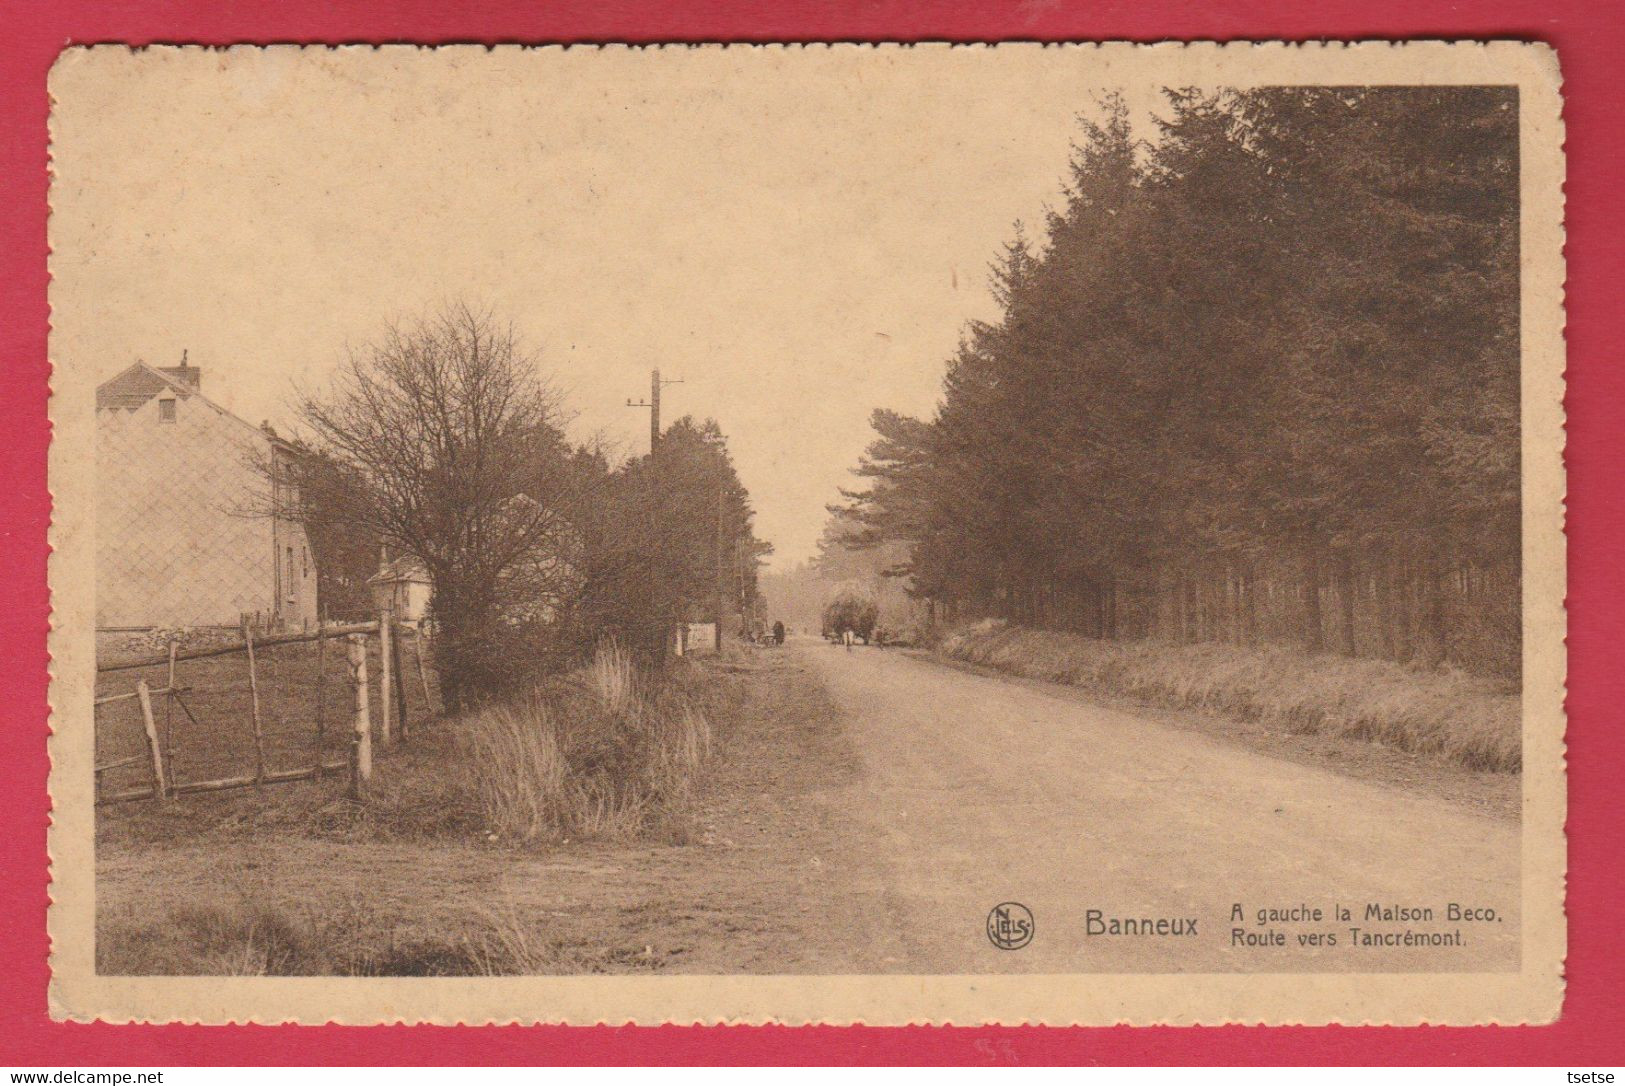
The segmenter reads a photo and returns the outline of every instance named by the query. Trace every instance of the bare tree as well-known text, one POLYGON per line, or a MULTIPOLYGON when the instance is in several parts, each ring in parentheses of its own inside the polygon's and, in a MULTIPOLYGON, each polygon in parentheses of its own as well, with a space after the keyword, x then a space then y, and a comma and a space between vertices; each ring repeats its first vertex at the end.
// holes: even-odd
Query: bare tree
POLYGON ((390 326, 377 342, 355 351, 325 394, 300 396, 298 412, 320 470, 301 480, 301 502, 326 505, 397 553, 419 558, 431 579, 443 690, 449 707, 458 709, 508 680, 519 663, 510 658, 505 633, 515 614, 534 613, 535 602, 568 593, 574 530, 565 514, 566 496, 547 491, 563 482, 568 451, 561 429, 560 399, 541 377, 535 358, 520 351, 511 328, 497 325, 489 313, 458 302, 409 327, 390 326), (507 599, 518 589, 526 594, 524 601, 507 599))

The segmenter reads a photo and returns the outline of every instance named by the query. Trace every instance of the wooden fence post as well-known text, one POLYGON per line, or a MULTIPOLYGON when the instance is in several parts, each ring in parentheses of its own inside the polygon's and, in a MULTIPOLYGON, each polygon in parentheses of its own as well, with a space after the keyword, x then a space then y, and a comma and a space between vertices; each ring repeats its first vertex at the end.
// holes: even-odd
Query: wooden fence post
POLYGON ((381 741, 387 746, 391 741, 393 708, 392 703, 392 645, 389 631, 393 623, 393 608, 386 606, 379 611, 378 622, 381 666, 379 708, 379 732, 381 741))
POLYGON ((424 658, 424 649, 426 640, 421 618, 420 618, 415 641, 415 654, 418 674, 423 691, 425 706, 425 716, 431 715, 433 711, 429 685, 427 679, 424 658))
POLYGON ((249 678, 251 697, 251 714, 255 754, 255 783, 264 783, 266 770, 256 663, 253 635, 253 627, 245 621, 242 627, 246 648, 249 667, 249 678))
POLYGON ((325 731, 325 623, 319 620, 316 656, 316 749, 315 764, 319 774, 324 763, 325 731))
POLYGON ((145 680, 140 680, 137 685, 137 693, 152 762, 154 797, 161 801, 168 799, 168 792, 159 737, 151 704, 149 686, 145 680))
POLYGON ((353 722, 350 751, 350 772, 349 793, 352 799, 364 798, 366 784, 371 775, 371 739, 369 715, 366 634, 349 634, 347 638, 347 661, 353 693, 353 722))
POLYGON ((178 643, 172 636, 168 643, 168 661, 166 689, 171 692, 165 695, 165 717, 162 735, 164 754, 166 761, 170 767, 169 771, 173 774, 173 713, 174 691, 177 687, 176 670, 178 643))
POLYGON ((408 712, 404 690, 404 662, 399 628, 392 615, 388 630, 388 639, 390 643, 390 653, 393 664, 392 670, 394 695, 397 716, 399 740, 404 744, 408 738, 408 712))
MULTIPOLYGON (((94 770, 93 799, 95 803, 100 804, 105 770, 97 766, 94 770)), ((99 734, 100 712, 100 703, 93 700, 92 713, 92 744, 95 735, 99 734)))

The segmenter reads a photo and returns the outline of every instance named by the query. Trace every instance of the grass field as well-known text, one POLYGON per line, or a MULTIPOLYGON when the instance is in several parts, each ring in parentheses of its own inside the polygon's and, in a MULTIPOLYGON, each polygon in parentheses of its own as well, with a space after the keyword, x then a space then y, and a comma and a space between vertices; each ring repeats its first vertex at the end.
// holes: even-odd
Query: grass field
POLYGON ((1439 758, 1472 770, 1515 772, 1521 768, 1521 712, 1519 695, 1506 684, 1453 671, 1422 670, 1384 661, 1328 655, 1311 656, 1286 647, 1103 641, 1075 634, 981 623, 948 633, 938 647, 947 658, 1160 706, 1210 711, 1268 724, 1289 732, 1380 743, 1410 753, 1439 758))
MULTIPOLYGON (((337 781, 315 781, 103 808, 97 822, 97 964, 107 975, 431 975, 818 970, 860 924, 864 898, 839 880, 846 866, 865 862, 847 827, 832 825, 815 797, 854 772, 841 744, 839 720, 816 681, 776 650, 739 650, 724 658, 695 658, 679 664, 665 691, 643 699, 657 709, 681 708, 704 719, 709 751, 661 794, 626 790, 661 800, 659 819, 588 821, 543 817, 532 834, 486 787, 507 778, 482 764, 493 727, 500 737, 507 725, 484 716, 432 722, 410 744, 382 751, 367 805, 350 804, 337 781)), ((679 729, 680 742, 652 744, 633 763, 660 775, 681 767, 691 732, 679 729)), ((569 741, 563 752, 578 782, 604 763, 602 746, 569 741)), ((571 696, 601 698, 621 677, 606 675, 576 687, 571 696)), ((579 703, 559 718, 585 721, 579 703)))

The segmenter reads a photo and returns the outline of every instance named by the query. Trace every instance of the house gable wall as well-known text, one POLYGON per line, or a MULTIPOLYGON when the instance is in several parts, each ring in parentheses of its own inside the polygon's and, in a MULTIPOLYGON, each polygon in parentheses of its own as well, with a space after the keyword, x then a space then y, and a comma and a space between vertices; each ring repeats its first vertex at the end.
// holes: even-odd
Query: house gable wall
POLYGON ((244 612, 298 626, 311 624, 316 618, 316 576, 305 535, 299 524, 257 512, 267 488, 254 465, 265 458, 271 442, 252 427, 198 397, 158 395, 132 410, 121 407, 97 411, 97 627, 235 625, 244 612), (173 404, 174 422, 160 421, 165 399, 173 404))

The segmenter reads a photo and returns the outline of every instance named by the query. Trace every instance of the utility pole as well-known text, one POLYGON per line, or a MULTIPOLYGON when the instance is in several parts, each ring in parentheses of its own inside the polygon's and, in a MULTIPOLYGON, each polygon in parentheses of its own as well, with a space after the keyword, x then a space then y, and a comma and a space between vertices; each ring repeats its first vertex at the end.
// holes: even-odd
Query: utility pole
POLYGON ((722 474, 719 469, 717 494, 715 596, 715 649, 720 655, 723 641, 723 625, 725 582, 723 549, 724 545, 724 482, 722 474))
POLYGON ((658 368, 653 368, 651 372, 651 387, 649 403, 650 415, 650 452, 653 457, 661 433, 660 420, 660 404, 661 382, 658 368))
POLYGON ((654 455, 661 434, 660 421, 660 403, 662 386, 683 383, 682 379, 661 380, 658 368, 651 370, 650 394, 648 401, 635 401, 629 398, 625 401, 627 407, 646 408, 650 409, 650 456, 654 455))
MULTIPOLYGON (((658 367, 651 370, 649 399, 645 401, 635 401, 629 398, 625 401, 627 407, 647 408, 650 412, 650 442, 649 451, 651 468, 658 468, 655 459, 661 434, 660 411, 661 389, 666 385, 683 383, 682 379, 662 380, 658 367)), ((669 643, 663 633, 661 653, 664 654, 669 643)), ((720 652, 720 618, 719 616, 717 647, 720 652)))

